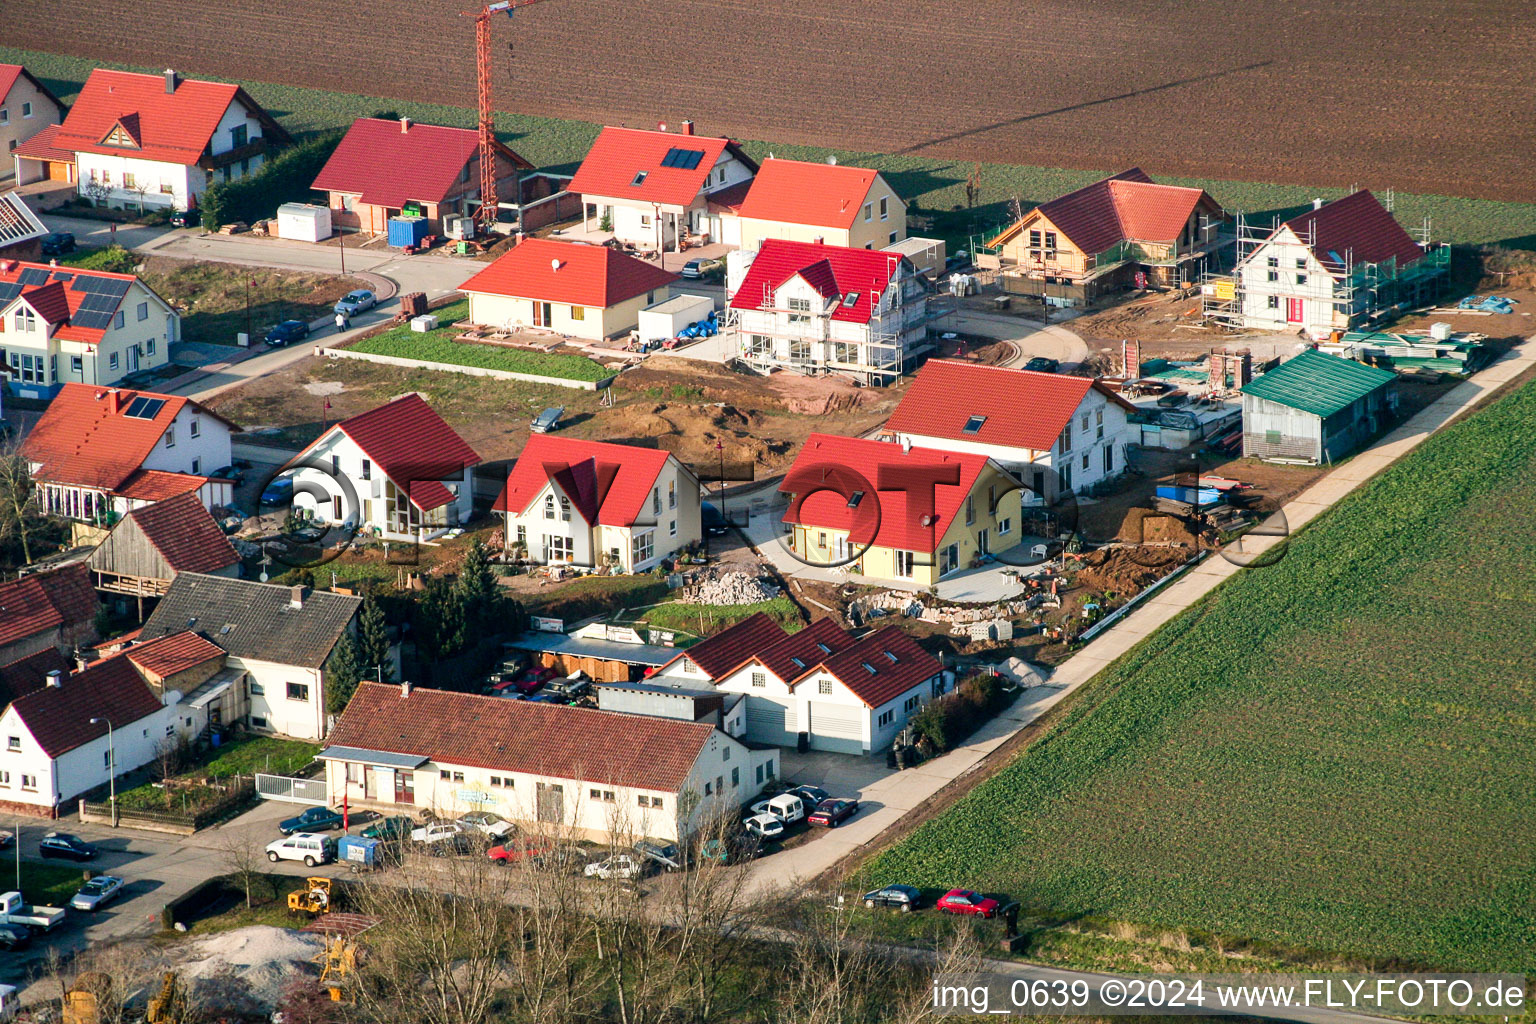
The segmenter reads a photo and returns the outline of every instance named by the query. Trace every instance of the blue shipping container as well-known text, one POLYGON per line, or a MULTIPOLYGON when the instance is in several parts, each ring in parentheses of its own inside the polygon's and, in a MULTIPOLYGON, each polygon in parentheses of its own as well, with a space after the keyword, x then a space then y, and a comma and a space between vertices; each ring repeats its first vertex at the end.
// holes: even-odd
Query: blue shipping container
POLYGON ((341 837, 338 843, 338 859, 351 865, 356 869, 362 867, 378 867, 379 851, 382 844, 381 840, 348 835, 341 837))
POLYGON ((429 221, 423 217, 393 217, 388 220, 387 240, 390 247, 405 247, 418 245, 429 232, 429 221))
POLYGON ((1157 497, 1165 498, 1183 502, 1188 504, 1213 505, 1223 500, 1220 491, 1212 488, 1200 488, 1197 499, 1195 488, 1186 486, 1157 486, 1156 491, 1157 497))

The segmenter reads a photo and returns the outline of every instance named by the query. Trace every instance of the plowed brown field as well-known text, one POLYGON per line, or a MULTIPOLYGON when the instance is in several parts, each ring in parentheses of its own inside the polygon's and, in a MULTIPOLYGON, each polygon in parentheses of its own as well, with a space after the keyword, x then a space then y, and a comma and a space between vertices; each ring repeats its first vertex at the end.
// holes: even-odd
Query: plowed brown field
MULTIPOLYGON (((1536 4, 1506 0, 1238 0, 1166 4, 1105 0, 777 0, 555 0, 497 22, 498 103, 508 111, 635 124, 694 117, 700 130, 771 141, 1058 167, 1117 169, 1136 162, 1160 173, 1316 185, 1364 183, 1413 191, 1521 201, 1536 201, 1536 69, 1528 45, 1536 36, 1536 4)), ((226 0, 140 0, 129 15, 114 1, 8 0, 0 38, 11 45, 242 78, 464 105, 474 102, 469 0, 226 0)))

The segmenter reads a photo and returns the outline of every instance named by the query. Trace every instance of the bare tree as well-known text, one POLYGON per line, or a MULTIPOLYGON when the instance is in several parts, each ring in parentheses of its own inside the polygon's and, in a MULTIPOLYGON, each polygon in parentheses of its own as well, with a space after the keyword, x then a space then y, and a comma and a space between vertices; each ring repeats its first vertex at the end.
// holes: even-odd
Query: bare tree
POLYGON ((230 829, 217 831, 213 844, 221 855, 221 860, 232 880, 244 891, 247 910, 255 906, 257 892, 262 894, 261 903, 274 897, 272 885, 264 869, 264 847, 258 838, 248 833, 230 829))
POLYGON ((132 185, 125 185, 125 190, 133 194, 136 198, 139 212, 141 216, 145 213, 146 207, 145 200, 151 186, 147 180, 141 181, 136 179, 132 185))
POLYGON ((25 565, 32 561, 31 541, 44 526, 45 522, 34 500, 34 485, 28 460, 21 454, 19 442, 12 438, 0 451, 0 540, 14 538, 20 545, 25 565))
POLYGON ((94 206, 103 206, 112 193, 112 187, 94 177, 90 177, 81 184, 80 189, 82 194, 91 201, 94 206))

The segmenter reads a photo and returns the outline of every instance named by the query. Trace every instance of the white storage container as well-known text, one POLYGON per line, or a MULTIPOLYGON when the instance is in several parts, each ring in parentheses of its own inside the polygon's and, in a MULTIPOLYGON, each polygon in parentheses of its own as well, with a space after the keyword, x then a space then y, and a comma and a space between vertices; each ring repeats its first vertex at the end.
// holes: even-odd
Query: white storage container
POLYGON ((1438 322, 1431 325, 1430 332, 1431 338, 1438 341, 1444 341, 1450 338, 1452 331, 1452 325, 1444 322, 1438 322))
POLYGON ((423 333, 435 330, 438 326, 439 321, 436 315, 428 314, 424 314, 410 319, 410 326, 413 331, 423 333))
POLYGON ((279 206, 277 213, 277 233, 279 238, 312 242, 318 242, 332 235, 331 212, 328 207, 296 203, 286 203, 279 206))

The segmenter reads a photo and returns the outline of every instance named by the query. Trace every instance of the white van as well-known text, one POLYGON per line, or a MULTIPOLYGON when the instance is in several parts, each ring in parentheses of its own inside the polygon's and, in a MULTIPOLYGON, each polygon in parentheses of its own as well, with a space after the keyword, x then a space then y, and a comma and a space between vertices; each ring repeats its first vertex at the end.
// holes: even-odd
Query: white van
POLYGON ((284 860, 298 860, 310 867, 334 861, 336 856, 336 843, 334 838, 316 833, 297 833, 288 837, 272 842, 265 848, 268 859, 273 862, 284 860))

